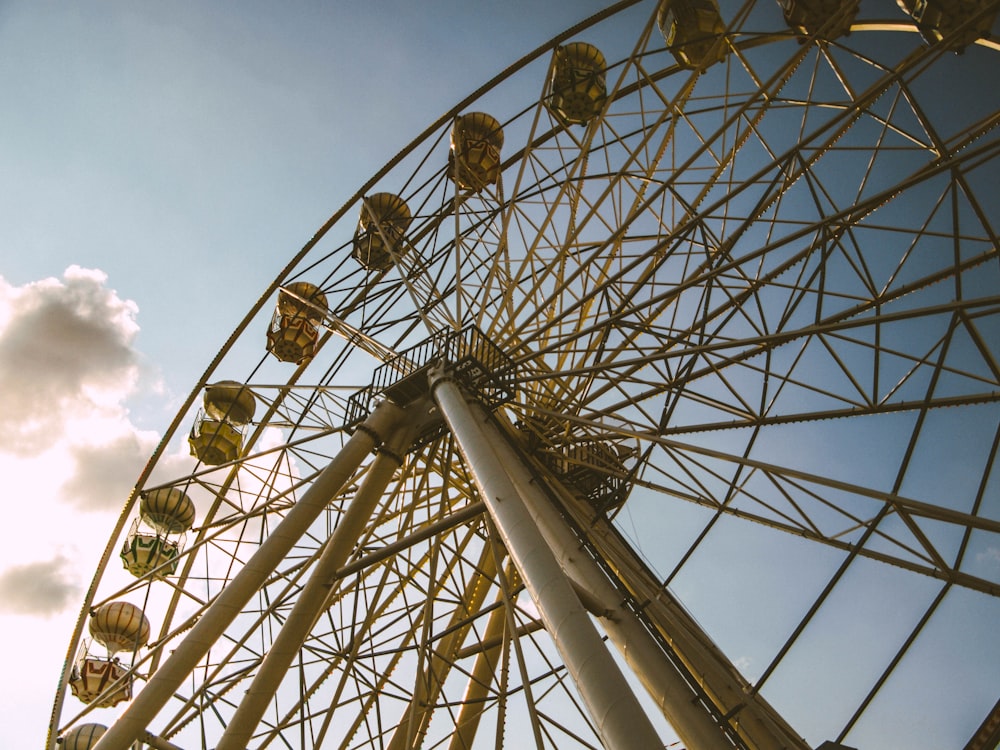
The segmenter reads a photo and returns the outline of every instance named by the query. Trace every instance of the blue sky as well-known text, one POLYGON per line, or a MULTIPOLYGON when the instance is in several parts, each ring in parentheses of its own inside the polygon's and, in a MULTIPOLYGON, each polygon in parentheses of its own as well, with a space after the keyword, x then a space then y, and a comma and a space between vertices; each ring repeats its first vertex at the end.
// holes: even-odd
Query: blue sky
MULTIPOLYGON (((77 606, 126 494, 165 426, 231 330, 284 264, 369 176, 455 102, 525 53, 606 4, 600 0, 372 2, 121 3, 93 5, 0 0, 0 253, 0 473, 9 479, 3 496, 8 519, 0 531, 0 629, 21 682, 5 681, 0 697, 0 745, 29 746, 41 740, 77 606)), ((770 530, 746 534, 736 524, 713 535, 711 544, 741 543, 762 553, 753 562, 775 574, 775 638, 797 615, 787 590, 808 579, 807 600, 838 559, 827 551, 812 554, 810 565, 790 570, 767 554, 770 530)), ((748 593, 739 581, 757 577, 755 566, 731 572, 708 550, 679 584, 712 628, 726 629, 735 598, 748 593), (721 583, 718 589, 697 586, 697 573, 721 583)), ((921 578, 903 577, 899 595, 910 613, 919 613, 929 595, 921 578)), ((747 629, 730 632, 733 656, 746 658, 759 640, 747 629)), ((674 521, 678 528, 702 513, 686 505, 674 521)), ((855 602, 876 622, 879 601, 855 602)), ((654 544, 663 540, 654 527, 635 530, 654 544)), ((879 661, 878 644, 866 644, 858 653, 879 661)), ((871 574, 890 580, 897 571, 880 567, 871 574)), ((972 623, 969 634, 981 637, 981 623, 972 623)), ((899 14, 890 1, 885 15, 899 14)), ((836 620, 819 626, 836 631, 836 620)))
POLYGON ((443 112, 515 59, 604 4, 600 2, 364 2, 124 3, 15 2, 0 2, 0 89, 5 93, 0 131, 0 312, 10 326, 4 346, 6 404, 18 399, 22 411, 6 411, 0 457, 7 482, 0 568, 9 573, 0 627, 20 678, 0 689, 0 739, 5 746, 34 747, 42 740, 75 611, 127 491, 169 419, 229 332, 288 259, 364 180, 443 112), (89 322, 90 345, 67 339, 65 323, 77 315, 89 322))
POLYGON ((600 6, 600 2, 576 3, 574 8, 524 2, 504 3, 366 3, 304 3, 291 10, 268 3, 241 4, 238 12, 226 4, 186 3, 165 8, 143 3, 88 9, 43 3, 6 3, 0 11, 4 44, 2 72, 7 101, 3 126, 4 277, 14 285, 60 274, 70 263, 107 271, 110 286, 139 302, 142 319, 174 320, 183 315, 206 332, 182 343, 170 326, 143 324, 137 347, 189 383, 255 294, 361 182, 447 108, 525 52, 600 6), (157 293, 140 296, 134 289, 154 278, 157 293))

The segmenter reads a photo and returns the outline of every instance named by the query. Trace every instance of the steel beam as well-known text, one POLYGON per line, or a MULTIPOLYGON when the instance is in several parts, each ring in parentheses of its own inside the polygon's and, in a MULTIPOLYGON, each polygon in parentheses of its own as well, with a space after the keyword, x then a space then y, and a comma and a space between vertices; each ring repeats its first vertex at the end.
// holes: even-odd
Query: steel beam
POLYGON ((492 550, 487 544, 459 600, 461 604, 456 607, 433 652, 426 657, 426 662, 417 675, 412 696, 385 750, 412 750, 422 748, 426 732, 444 686, 455 660, 455 656, 468 634, 472 624, 469 614, 480 610, 499 569, 492 550))
POLYGON ((285 622, 267 651, 255 676, 216 746, 216 750, 245 750, 277 690, 323 610, 330 593, 330 581, 352 552, 407 450, 412 439, 415 427, 412 417, 394 431, 380 449, 355 496, 341 516, 313 569, 307 582, 299 593, 285 622))
POLYGON ((592 718, 603 743, 608 750, 647 750, 664 744, 637 699, 531 516, 483 428, 482 422, 472 413, 460 387, 441 368, 430 372, 432 393, 464 457, 478 489, 511 556, 592 718))
POLYGON ((148 683, 119 718, 98 741, 93 750, 125 750, 142 735, 150 723, 277 567, 351 477, 363 460, 401 420, 404 411, 389 402, 383 402, 359 428, 280 522, 267 536, 245 565, 221 591, 204 614, 155 673, 150 676, 148 683))
MULTIPOLYGON (((474 403, 469 409, 483 422, 483 429, 517 488, 545 541, 574 586, 584 593, 580 600, 599 618, 607 635, 686 746, 692 750, 732 750, 732 745, 692 682, 667 657, 663 649, 634 613, 623 605, 623 597, 593 558, 581 549, 580 541, 528 469, 523 459, 488 415, 474 403)), ((778 750, 785 745, 768 742, 760 745, 761 749, 778 750)))

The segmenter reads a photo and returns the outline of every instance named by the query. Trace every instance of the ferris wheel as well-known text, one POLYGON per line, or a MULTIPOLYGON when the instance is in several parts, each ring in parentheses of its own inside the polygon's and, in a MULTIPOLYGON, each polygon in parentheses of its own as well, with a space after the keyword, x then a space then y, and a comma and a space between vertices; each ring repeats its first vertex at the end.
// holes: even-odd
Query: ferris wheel
POLYGON ((434 123, 344 204, 276 278, 206 370, 140 478, 111 537, 73 633, 49 728, 49 748, 135 748, 638 748, 991 747, 998 730, 1000 579, 1000 100, 995 81, 997 47, 987 39, 998 2, 884 2, 632 0, 617 3, 526 56, 434 123))

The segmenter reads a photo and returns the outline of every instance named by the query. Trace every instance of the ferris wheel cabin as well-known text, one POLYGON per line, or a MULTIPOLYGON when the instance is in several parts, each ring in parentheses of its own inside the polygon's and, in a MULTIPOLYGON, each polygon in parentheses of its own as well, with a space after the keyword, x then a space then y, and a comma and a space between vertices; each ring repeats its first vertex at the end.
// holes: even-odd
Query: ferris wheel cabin
POLYGON ((379 271, 388 269, 394 262, 394 257, 402 255, 407 249, 404 236, 412 220, 412 215, 405 201, 397 195, 382 192, 368 196, 363 199, 358 226, 353 241, 353 256, 365 269, 379 271))
POLYGON ((859 0, 778 0, 786 22, 792 30, 802 37, 816 37, 831 40, 848 34, 859 10, 859 0))
POLYGON ((90 645, 84 644, 79 658, 72 668, 69 683, 71 691, 81 702, 99 707, 111 707, 131 699, 133 680, 130 667, 119 660, 117 653, 135 653, 148 642, 150 634, 150 624, 140 608, 128 602, 114 601, 104 604, 90 613, 89 630, 94 641, 104 646, 107 652, 107 657, 97 656, 90 653, 90 645))
POLYGON ((606 60, 600 50, 592 45, 582 42, 573 42, 556 48, 554 53, 549 84, 549 95, 546 103, 549 110, 565 124, 586 125, 601 112, 607 99, 605 76, 606 60))
POLYGON ((943 43, 947 49, 960 53, 969 45, 980 39, 989 37, 991 28, 1000 8, 994 0, 897 0, 898 6, 912 18, 921 34, 929 44, 943 43))
POLYGON ((318 326, 328 311, 328 305, 326 297, 314 284, 299 281, 292 283, 280 290, 276 308, 267 336, 267 348, 278 360, 302 365, 311 359, 315 353, 319 337, 318 326))
POLYGON ((490 115, 482 112, 472 112, 456 117, 451 132, 451 149, 449 155, 449 174, 459 188, 479 193, 489 185, 496 184, 500 176, 501 159, 500 154, 504 138, 503 131, 498 121, 490 115))
POLYGON ((704 68, 724 59, 726 50, 723 38, 725 28, 717 4, 712 0, 665 0, 661 3, 657 16, 658 25, 670 51, 681 66, 691 68, 704 68))
POLYGON ((190 453, 206 465, 218 465, 235 460, 241 456, 244 428, 252 420, 255 409, 255 400, 252 392, 242 384, 234 381, 223 381, 206 387, 203 399, 203 408, 198 414, 189 437, 190 453))
POLYGON ((64 734, 60 740, 61 750, 91 750, 96 744, 99 739, 106 733, 107 729, 105 725, 94 723, 85 723, 72 728, 64 734))
POLYGON ((184 544, 184 535, 193 525, 195 517, 194 504, 186 494, 175 488, 160 488, 143 494, 140 498, 140 514, 134 521, 120 553, 125 569, 138 578, 149 575, 162 579, 176 572, 179 556, 184 544))

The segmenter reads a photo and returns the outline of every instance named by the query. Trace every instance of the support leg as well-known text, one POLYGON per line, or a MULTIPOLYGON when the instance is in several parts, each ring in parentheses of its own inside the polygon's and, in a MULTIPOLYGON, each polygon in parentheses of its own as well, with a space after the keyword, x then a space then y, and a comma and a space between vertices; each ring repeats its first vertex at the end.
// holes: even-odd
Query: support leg
POLYGON ((478 421, 474 417, 459 386, 440 371, 431 375, 432 392, 456 440, 511 557, 514 561, 593 719, 604 745, 610 750, 648 750, 664 745, 646 715, 530 515, 478 421))
POLYGON ((216 750, 245 750, 251 738, 280 684, 321 613, 330 591, 329 582, 350 555, 410 444, 413 432, 412 419, 396 430, 383 446, 349 506, 340 519, 280 631, 269 648, 251 684, 218 743, 216 750))
POLYGON ((385 401, 374 411, 258 548, 245 565, 222 590, 204 615, 160 667, 126 710, 99 740, 94 750, 125 750, 137 739, 252 597, 350 478, 365 457, 400 420, 403 410, 385 401))
POLYGON ((477 405, 471 405, 470 410, 484 425, 484 431, 518 490, 525 499, 525 505, 560 565, 575 585, 593 602, 600 613, 602 625, 609 638, 687 747, 693 750, 731 750, 732 746, 688 679, 671 661, 632 611, 622 605, 622 597, 594 559, 579 550, 579 540, 531 475, 521 458, 487 414, 477 405))

